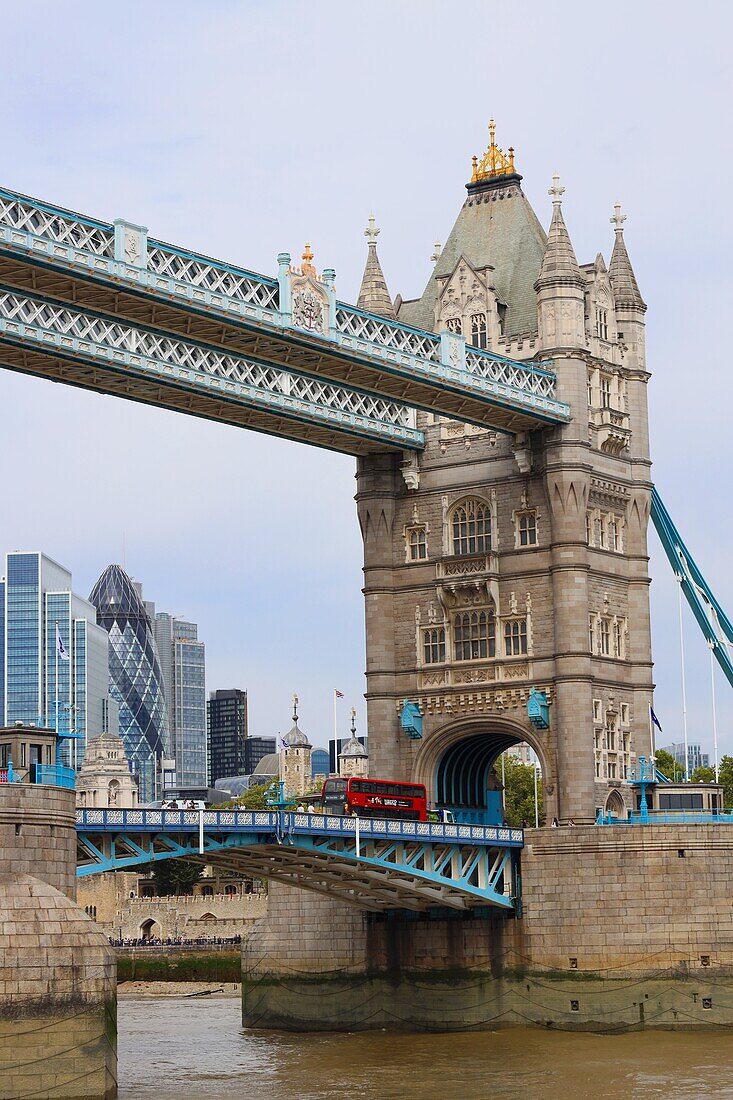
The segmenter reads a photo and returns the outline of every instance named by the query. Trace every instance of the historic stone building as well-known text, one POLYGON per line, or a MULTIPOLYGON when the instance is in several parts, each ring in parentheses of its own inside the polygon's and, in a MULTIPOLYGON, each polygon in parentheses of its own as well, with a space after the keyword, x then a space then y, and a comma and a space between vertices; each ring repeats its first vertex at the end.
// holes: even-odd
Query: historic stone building
POLYGON ((134 808, 138 801, 138 786, 130 771, 122 738, 114 735, 102 735, 88 742, 84 763, 77 776, 77 804, 79 808, 134 808))
POLYGON ((368 752, 356 736, 356 710, 352 709, 351 737, 347 740, 338 756, 338 769, 339 775, 347 777, 360 777, 367 776, 369 765, 368 752))
POLYGON ((578 264, 562 213, 563 186, 553 177, 551 222, 547 235, 522 190, 512 149, 507 156, 496 146, 492 122, 490 147, 473 169, 465 200, 421 298, 391 301, 378 257, 373 219, 366 232, 369 252, 358 304, 413 325, 451 333, 489 351, 557 372, 559 398, 570 404, 571 420, 567 426, 511 435, 418 411, 417 422, 428 440, 424 452, 401 463, 389 455, 359 459, 357 503, 364 544, 370 774, 409 778, 426 783, 434 803, 455 801, 480 810, 485 804, 485 775, 499 751, 521 740, 532 744, 542 763, 546 812, 562 821, 590 822, 649 745, 648 718, 652 681, 646 534, 651 491, 647 413, 643 302, 626 249, 619 205, 611 219, 615 237, 609 265, 599 253, 592 263, 578 264), (406 738, 397 718, 404 698, 420 704, 423 738, 406 738), (544 691, 549 702, 549 729, 536 729, 527 717, 530 688, 544 691))
POLYGON ((284 791, 286 795, 297 796, 305 794, 313 786, 311 762, 312 746, 305 732, 298 727, 297 699, 294 695, 293 702, 293 725, 290 731, 282 740, 279 750, 279 763, 280 777, 284 782, 284 791))

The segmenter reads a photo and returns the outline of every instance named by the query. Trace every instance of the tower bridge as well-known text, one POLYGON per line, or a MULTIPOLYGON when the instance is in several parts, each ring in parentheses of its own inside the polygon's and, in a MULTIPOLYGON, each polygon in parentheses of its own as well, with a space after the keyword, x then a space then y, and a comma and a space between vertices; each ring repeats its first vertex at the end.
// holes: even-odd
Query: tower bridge
MULTIPOLYGON (((690 965, 690 943, 704 960, 720 948, 722 966, 733 966, 733 950, 712 936, 733 871, 727 826, 647 826, 654 831, 595 829, 594 821, 634 810, 634 770, 654 752, 649 719, 653 693, 647 534, 650 517, 715 657, 733 682, 733 630, 652 487, 643 299, 628 253, 620 204, 613 209, 610 257, 578 262, 563 211, 564 189, 554 176, 547 233, 523 192, 513 152, 498 148, 492 123, 489 150, 474 161, 457 218, 420 297, 391 296, 377 255, 376 230, 370 223, 366 267, 356 307, 336 300, 334 271, 316 272, 309 246, 299 266, 280 253, 277 277, 263 276, 150 238, 140 225, 89 218, 10 191, 0 191, 0 366, 357 455, 357 512, 363 538, 368 736, 371 774, 424 783, 433 804, 458 806, 469 833, 394 834, 386 827, 303 816, 223 819, 186 820, 79 817, 81 872, 181 855, 234 865, 271 878, 267 926, 253 934, 244 949, 247 1022, 315 1027, 289 983, 294 967, 318 980, 348 975, 364 982, 381 966, 390 979, 372 993, 385 1004, 382 1019, 417 971, 482 966, 493 975, 506 965, 626 973, 690 965), (522 851, 522 921, 480 921, 476 908, 510 911, 519 892, 513 870, 522 840, 486 826, 492 769, 504 749, 528 742, 540 759, 545 813, 574 829, 540 830, 522 851), (687 935, 692 865, 685 852, 699 854, 705 885, 694 897, 710 916, 687 935), (593 915, 611 911, 614 924, 597 942, 593 915), (427 918, 452 907, 465 924, 427 918), (411 927, 392 918, 400 908, 418 912, 411 927)), ((341 1027, 357 1016, 347 986, 337 989, 341 1027)), ((441 1026, 439 1007, 427 1005, 416 1026, 441 1026)))

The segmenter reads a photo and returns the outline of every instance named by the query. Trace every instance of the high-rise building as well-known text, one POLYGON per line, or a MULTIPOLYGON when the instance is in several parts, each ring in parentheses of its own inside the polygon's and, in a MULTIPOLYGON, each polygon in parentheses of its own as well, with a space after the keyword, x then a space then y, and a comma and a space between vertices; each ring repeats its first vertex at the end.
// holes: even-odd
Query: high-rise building
POLYGON ((90 599, 96 609, 97 621, 109 634, 109 692, 119 707, 119 730, 133 773, 137 777, 140 803, 146 803, 155 797, 157 762, 163 754, 167 728, 167 712, 162 675, 152 626, 139 592, 126 572, 118 565, 112 564, 105 570, 93 588, 90 599))
POLYGON ((105 733, 117 733, 117 710, 109 696, 108 636, 97 624, 95 608, 73 592, 71 572, 40 552, 16 552, 6 554, 4 579, 0 583, 0 718, 6 726, 19 721, 55 727, 62 733, 78 733, 78 737, 62 744, 62 758, 69 764, 81 765, 87 740, 105 733))
MULTIPOLYGON (((688 761, 688 767, 691 775, 698 767, 709 767, 709 754, 703 753, 700 743, 688 743, 687 749, 688 761)), ((673 743, 667 746, 661 747, 661 751, 664 751, 672 755, 677 765, 684 770, 685 766, 685 748, 684 741, 680 743, 673 743)))
POLYGON ((246 774, 245 759, 245 749, 247 737, 247 692, 240 689, 229 689, 212 692, 207 703, 207 750, 209 785, 213 787, 219 778, 246 774))
POLYGON ((207 786, 207 721, 205 679, 205 644, 197 637, 198 625, 159 611, 154 617, 154 627, 168 709, 167 753, 176 763, 176 784, 178 788, 200 788, 207 786))
POLYGON ((260 761, 269 755, 276 753, 276 738, 272 738, 255 736, 248 736, 245 742, 244 749, 244 763, 243 774, 252 775, 255 771, 260 761))

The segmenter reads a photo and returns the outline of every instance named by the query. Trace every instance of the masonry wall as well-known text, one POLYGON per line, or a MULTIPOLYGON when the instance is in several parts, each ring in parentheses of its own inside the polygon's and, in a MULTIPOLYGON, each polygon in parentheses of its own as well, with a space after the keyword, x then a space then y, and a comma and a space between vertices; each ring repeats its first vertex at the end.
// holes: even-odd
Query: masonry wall
POLYGON ((522 857, 523 913, 519 920, 486 913, 451 916, 366 914, 331 900, 273 885, 268 917, 243 946, 244 1018, 246 1023, 295 1028, 400 1026, 427 1029, 517 1025, 528 1022, 597 1030, 607 1027, 733 1025, 733 996, 728 988, 733 964, 733 838, 727 826, 670 826, 547 829, 529 832, 522 857), (322 991, 327 1012, 313 1009, 316 989, 322 991), (364 1011, 364 997, 369 997, 370 1013, 364 1011))
POLYGON ((0 873, 25 873, 36 875, 74 900, 76 892, 76 825, 74 792, 45 785, 14 783, 0 786, 0 873))

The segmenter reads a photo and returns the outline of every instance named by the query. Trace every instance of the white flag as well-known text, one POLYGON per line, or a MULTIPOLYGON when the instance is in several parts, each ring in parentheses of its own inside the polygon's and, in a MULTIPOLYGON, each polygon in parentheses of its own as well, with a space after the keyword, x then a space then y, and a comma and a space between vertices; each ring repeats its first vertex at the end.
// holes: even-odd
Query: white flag
POLYGON ((58 623, 56 625, 56 651, 58 656, 61 660, 68 661, 70 660, 70 656, 65 646, 60 634, 58 623))

